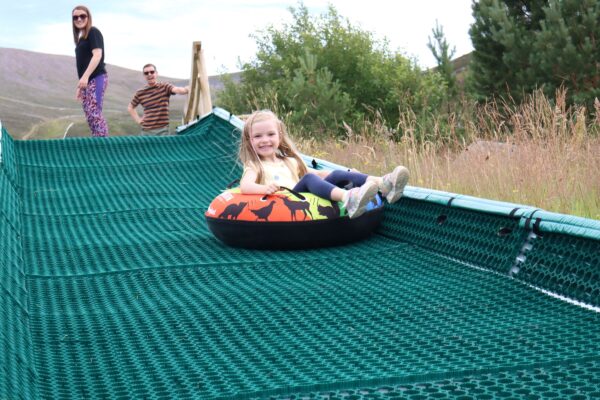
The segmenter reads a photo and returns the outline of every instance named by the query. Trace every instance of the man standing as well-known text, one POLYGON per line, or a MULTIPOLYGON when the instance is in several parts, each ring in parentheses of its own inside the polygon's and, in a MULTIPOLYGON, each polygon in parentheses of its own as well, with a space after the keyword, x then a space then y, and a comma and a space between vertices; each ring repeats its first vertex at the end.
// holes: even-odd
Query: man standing
POLYGON ((152 64, 146 64, 143 68, 143 73, 147 82, 147 86, 137 91, 128 106, 128 110, 133 119, 142 127, 141 135, 151 135, 160 136, 169 134, 169 108, 170 96, 176 94, 186 94, 190 91, 188 87, 177 87, 169 83, 157 82, 157 72, 156 67, 152 64), (143 108, 143 117, 139 116, 136 108, 140 103, 143 108))

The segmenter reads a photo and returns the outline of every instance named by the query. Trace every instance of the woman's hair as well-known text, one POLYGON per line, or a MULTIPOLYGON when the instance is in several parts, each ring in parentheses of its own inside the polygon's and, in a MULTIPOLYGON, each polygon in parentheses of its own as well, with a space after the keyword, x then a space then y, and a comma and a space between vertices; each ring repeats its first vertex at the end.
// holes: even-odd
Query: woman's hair
POLYGON ((298 151, 289 137, 284 123, 270 110, 260 110, 254 112, 246 119, 243 130, 239 150, 239 158, 244 167, 248 166, 254 169, 258 172, 257 183, 263 183, 264 172, 260 158, 253 148, 251 142, 251 131, 254 123, 272 119, 276 121, 278 128, 280 142, 277 151, 277 157, 282 159, 291 170, 293 170, 292 163, 287 160, 288 157, 294 158, 297 162, 298 166, 298 176, 301 177, 307 173, 307 169, 298 151))
POLYGON ((73 8, 72 13, 77 10, 84 11, 87 15, 87 22, 85 28, 81 29, 82 33, 80 36, 80 31, 75 25, 74 21, 72 21, 72 25, 74 41, 76 46, 81 39, 87 39, 92 26, 92 17, 91 13, 87 7, 82 5, 79 5, 73 8))

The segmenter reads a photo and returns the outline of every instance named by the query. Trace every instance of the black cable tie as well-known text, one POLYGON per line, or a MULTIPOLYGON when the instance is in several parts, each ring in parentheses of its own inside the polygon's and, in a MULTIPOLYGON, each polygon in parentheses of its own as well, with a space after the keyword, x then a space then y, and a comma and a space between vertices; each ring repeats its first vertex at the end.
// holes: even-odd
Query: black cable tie
POLYGON ((287 190, 288 191, 294 195, 301 200, 304 201, 306 200, 306 197, 298 192, 294 190, 284 186, 279 187, 283 190, 287 190))
POLYGON ((315 169, 317 169, 318 165, 317 161, 313 158, 311 162, 312 167, 315 169))
POLYGON ((513 208, 510 213, 509 216, 511 217, 515 217, 515 215, 517 211, 518 210, 521 208, 517 207, 515 208, 513 208))
POLYGON ((453 201, 455 198, 456 197, 452 197, 447 203, 447 206, 450 207, 451 207, 451 205, 453 201))
POLYGON ((531 229, 536 235, 541 236, 542 236, 542 232, 540 228, 540 225, 542 221, 542 218, 535 218, 535 221, 532 226, 531 222, 534 218, 528 217, 525 222, 525 229, 527 230, 531 229))
POLYGON ((231 189, 235 184, 240 182, 240 179, 235 179, 229 183, 226 187, 227 189, 231 189))
MULTIPOLYGON (((525 229, 530 229, 530 223, 533 218, 533 216, 536 212, 540 210, 541 209, 536 209, 526 218, 525 225, 525 229)), ((535 231, 534 233, 536 233, 535 231)), ((536 220, 537 222, 537 219, 536 220)))
POLYGON ((532 231, 537 235, 542 237, 542 233, 540 229, 540 225, 542 220, 541 218, 536 218, 535 221, 534 225, 533 223, 533 227, 532 231))

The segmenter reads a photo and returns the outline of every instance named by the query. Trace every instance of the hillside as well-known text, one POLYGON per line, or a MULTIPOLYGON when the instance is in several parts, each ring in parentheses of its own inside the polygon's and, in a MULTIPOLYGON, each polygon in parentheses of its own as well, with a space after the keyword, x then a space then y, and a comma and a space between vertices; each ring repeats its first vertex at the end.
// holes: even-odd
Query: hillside
MULTIPOLYGON (((75 88, 77 80, 74 57, 47 54, 8 48, 0 48, 0 119, 3 125, 14 138, 48 138, 63 137, 66 128, 73 123, 68 132, 68 136, 88 136, 89 132, 80 103, 75 98, 75 88)), ((132 70, 108 64, 109 84, 106 94, 104 106, 105 114, 108 120, 111 135, 137 134, 139 129, 127 112, 127 105, 136 90, 144 85, 144 80, 140 71, 132 70)), ((173 96, 171 103, 171 123, 173 127, 181 122, 185 100, 185 96, 173 96)), ((183 86, 188 84, 187 80, 175 79, 159 76, 160 80, 183 86)), ((211 91, 218 91, 221 85, 218 76, 209 78, 211 91)), ((160 59, 155 62, 160 73, 160 59)))

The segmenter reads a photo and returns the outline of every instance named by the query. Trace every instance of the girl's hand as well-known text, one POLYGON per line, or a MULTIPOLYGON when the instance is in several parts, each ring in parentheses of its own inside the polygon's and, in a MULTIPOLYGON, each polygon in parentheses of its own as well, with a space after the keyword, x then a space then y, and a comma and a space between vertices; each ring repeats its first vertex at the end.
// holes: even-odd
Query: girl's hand
POLYGON ((273 183, 271 183, 267 185, 264 186, 266 187, 265 194, 269 195, 274 193, 280 190, 280 187, 277 185, 273 183))
POLYGON ((80 100, 81 102, 82 98, 83 100, 81 90, 78 86, 76 89, 76 93, 75 98, 76 100, 80 100))
POLYGON ((82 76, 78 83, 78 86, 76 86, 80 89, 84 89, 87 87, 89 79, 85 75, 83 76, 82 76))

